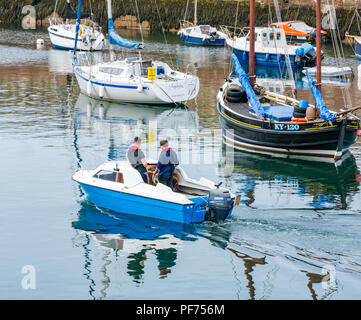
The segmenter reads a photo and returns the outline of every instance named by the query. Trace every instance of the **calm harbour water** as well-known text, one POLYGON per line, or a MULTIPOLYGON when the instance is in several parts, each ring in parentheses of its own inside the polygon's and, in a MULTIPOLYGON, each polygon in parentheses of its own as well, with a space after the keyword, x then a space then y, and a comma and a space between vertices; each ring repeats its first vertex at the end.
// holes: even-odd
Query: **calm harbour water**
MULTIPOLYGON (((0 28, 0 142, 2 171, 0 201, 0 299, 361 299, 361 194, 360 185, 361 147, 359 142, 351 149, 352 153, 339 168, 331 164, 271 157, 235 151, 233 171, 229 172, 225 165, 231 155, 223 145, 216 108, 216 94, 229 70, 230 54, 223 48, 198 48, 181 44, 175 35, 167 35, 169 46, 165 46, 162 34, 147 35, 145 55, 175 62, 175 54, 184 68, 194 71, 193 61, 200 63, 196 74, 200 77, 201 88, 198 98, 189 104, 189 109, 139 106, 102 103, 80 95, 76 80, 72 75, 71 56, 68 52, 50 49, 50 41, 45 31, 28 31, 0 28), (221 181, 234 192, 242 195, 242 202, 228 221, 218 224, 210 223, 184 225, 128 216, 96 208, 91 204, 71 177, 78 168, 91 169, 107 160, 123 159, 133 136, 139 134, 150 143, 142 147, 152 159, 158 156, 157 141, 167 136, 181 156, 181 161, 190 176, 221 181), (36 269, 36 289, 22 289, 22 268, 29 265, 36 269), (37 38, 44 38, 48 47, 41 51, 34 50, 37 38)), ((323 86, 324 99, 335 111, 343 102, 342 83, 328 83, 323 86)), ((360 101, 361 93, 357 73, 358 61, 354 59, 350 48, 345 48, 347 65, 353 67, 356 77, 348 84, 354 106, 360 101)), ((298 98, 311 99, 311 94, 298 74, 298 98)), ((284 83, 274 78, 269 83, 280 91, 284 83)), ((325 63, 334 64, 334 58, 325 57, 325 63)), ((261 70, 259 76, 273 72, 261 70)), ((325 53, 333 54, 327 47, 325 53)))

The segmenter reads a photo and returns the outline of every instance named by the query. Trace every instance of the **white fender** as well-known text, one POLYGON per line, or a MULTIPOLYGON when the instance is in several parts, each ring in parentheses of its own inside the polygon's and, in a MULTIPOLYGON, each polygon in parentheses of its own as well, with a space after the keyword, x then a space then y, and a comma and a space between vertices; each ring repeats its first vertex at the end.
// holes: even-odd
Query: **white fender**
POLYGON ((99 96, 101 99, 104 98, 105 87, 104 86, 100 86, 99 89, 99 96))
POLYGON ((140 83, 138 86, 137 90, 139 93, 143 91, 143 85, 140 83))

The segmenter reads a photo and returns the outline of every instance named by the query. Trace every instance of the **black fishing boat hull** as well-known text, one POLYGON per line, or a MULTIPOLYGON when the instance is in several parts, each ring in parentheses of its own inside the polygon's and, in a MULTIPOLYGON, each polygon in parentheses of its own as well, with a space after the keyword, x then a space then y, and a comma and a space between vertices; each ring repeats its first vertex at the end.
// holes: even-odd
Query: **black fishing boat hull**
POLYGON ((346 120, 342 122, 331 122, 324 121, 297 123, 262 120, 236 112, 218 100, 217 106, 224 138, 225 142, 231 144, 237 149, 247 149, 255 152, 287 154, 294 155, 327 158, 340 159, 345 152, 356 142, 359 125, 358 120, 346 120))

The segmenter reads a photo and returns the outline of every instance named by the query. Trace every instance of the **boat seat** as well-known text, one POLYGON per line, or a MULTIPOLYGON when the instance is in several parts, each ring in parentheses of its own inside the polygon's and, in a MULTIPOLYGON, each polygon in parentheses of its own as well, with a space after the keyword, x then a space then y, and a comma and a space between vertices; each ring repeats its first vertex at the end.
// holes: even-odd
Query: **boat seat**
MULTIPOLYGON (((266 118, 281 122, 286 122, 291 120, 293 116, 293 107, 285 105, 274 105, 272 106, 263 106, 263 109, 265 113, 266 118)), ((255 112, 251 106, 249 110, 249 112, 255 114, 255 112)))

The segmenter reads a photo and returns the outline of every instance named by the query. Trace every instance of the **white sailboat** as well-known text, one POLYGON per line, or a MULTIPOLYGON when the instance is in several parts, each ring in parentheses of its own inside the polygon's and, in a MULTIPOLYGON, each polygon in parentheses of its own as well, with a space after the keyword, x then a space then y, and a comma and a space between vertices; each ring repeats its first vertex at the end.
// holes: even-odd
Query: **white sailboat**
MULTIPOLYGON (((49 20, 50 25, 48 29, 49 36, 54 48, 68 50, 73 50, 74 48, 76 29, 76 24, 69 24, 69 19, 76 19, 77 15, 72 8, 69 0, 67 0, 66 22, 64 23, 55 17, 58 0, 57 0, 55 6, 54 15, 49 20)), ((79 30, 79 38, 77 44, 77 50, 88 51, 93 51, 102 50, 105 43, 105 39, 100 27, 97 27, 93 21, 91 21, 92 26, 84 25, 80 25, 79 30)), ((89 18, 91 14, 85 13, 81 15, 81 19, 89 18)))
POLYGON ((222 32, 217 30, 216 28, 209 25, 197 25, 197 0, 195 0, 194 3, 195 6, 194 11, 194 23, 184 20, 180 21, 180 29, 178 33, 183 41, 190 44, 206 46, 224 46, 225 42, 226 35, 222 32))
MULTIPOLYGON (((169 104, 183 102, 193 99, 197 96, 199 89, 199 78, 189 73, 184 73, 171 69, 168 64, 158 61, 146 60, 142 58, 140 53, 135 57, 130 57, 125 59, 86 65, 76 65, 74 69, 78 83, 82 92, 92 97, 118 102, 140 103, 147 104, 169 104)), ((111 0, 108 0, 108 32, 110 45, 117 45, 124 48, 133 49, 143 49, 143 43, 135 43, 121 37, 116 32, 113 25, 111 0)))

